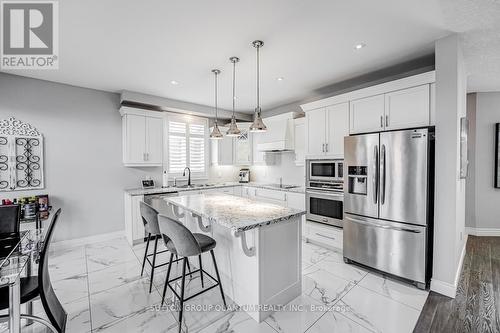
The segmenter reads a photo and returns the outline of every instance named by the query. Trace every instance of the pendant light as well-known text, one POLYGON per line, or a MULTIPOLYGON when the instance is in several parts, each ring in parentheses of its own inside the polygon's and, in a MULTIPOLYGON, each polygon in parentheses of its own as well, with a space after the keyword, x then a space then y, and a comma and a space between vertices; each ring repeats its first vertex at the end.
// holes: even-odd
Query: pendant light
POLYGON ((221 71, 217 69, 214 69, 210 72, 214 73, 215 82, 214 87, 215 85, 215 123, 211 134, 210 135, 210 139, 220 139, 224 138, 218 126, 218 75, 219 75, 221 71))
POLYGON ((249 129, 250 132, 263 132, 267 131, 267 128, 263 122, 261 115, 260 98, 260 73, 259 52, 260 48, 264 45, 263 41, 256 40, 251 44, 257 49, 257 106, 255 109, 254 120, 252 124, 249 129))
POLYGON ((235 93, 235 71, 236 63, 240 61, 238 57, 232 57, 228 59, 230 60, 230 61, 233 65, 232 89, 232 116, 230 125, 226 135, 232 137, 236 137, 240 135, 241 133, 240 129, 237 126, 235 115, 235 98, 236 100, 235 93))

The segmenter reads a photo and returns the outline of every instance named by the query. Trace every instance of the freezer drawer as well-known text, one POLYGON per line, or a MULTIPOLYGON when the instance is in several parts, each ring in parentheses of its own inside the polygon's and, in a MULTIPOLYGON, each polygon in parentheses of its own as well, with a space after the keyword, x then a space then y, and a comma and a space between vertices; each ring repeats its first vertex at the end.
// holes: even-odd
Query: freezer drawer
POLYGON ((426 283, 426 241, 427 227, 416 226, 350 215, 346 214, 344 218, 343 247, 344 257, 351 260, 370 267, 401 277, 415 281, 419 283, 426 283))

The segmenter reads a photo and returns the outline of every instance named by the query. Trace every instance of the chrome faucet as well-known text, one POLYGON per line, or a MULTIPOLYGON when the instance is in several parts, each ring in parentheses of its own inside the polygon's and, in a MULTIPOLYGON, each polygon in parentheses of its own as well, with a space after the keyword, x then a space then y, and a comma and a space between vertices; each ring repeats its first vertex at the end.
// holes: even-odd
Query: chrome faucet
POLYGON ((187 176, 186 175, 186 170, 188 170, 188 181, 187 185, 190 186, 191 186, 191 171, 189 167, 186 167, 183 172, 183 177, 187 176))

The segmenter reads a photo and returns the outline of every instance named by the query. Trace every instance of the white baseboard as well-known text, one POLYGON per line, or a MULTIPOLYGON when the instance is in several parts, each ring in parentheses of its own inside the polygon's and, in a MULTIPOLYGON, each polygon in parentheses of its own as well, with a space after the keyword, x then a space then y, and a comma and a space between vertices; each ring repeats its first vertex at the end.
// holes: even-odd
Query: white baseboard
POLYGON ((459 261, 453 284, 435 279, 431 279, 431 284, 430 289, 435 292, 453 298, 455 298, 458 285, 461 273, 466 252, 467 236, 466 235, 460 255, 459 261))
POLYGON ((126 236, 124 230, 119 231, 108 233, 79 238, 74 239, 55 242, 51 244, 51 248, 55 250, 62 250, 78 246, 81 246, 94 243, 106 241, 126 236))
POLYGON ((500 236, 500 228, 482 228, 466 227, 466 233, 470 235, 479 236, 500 236))

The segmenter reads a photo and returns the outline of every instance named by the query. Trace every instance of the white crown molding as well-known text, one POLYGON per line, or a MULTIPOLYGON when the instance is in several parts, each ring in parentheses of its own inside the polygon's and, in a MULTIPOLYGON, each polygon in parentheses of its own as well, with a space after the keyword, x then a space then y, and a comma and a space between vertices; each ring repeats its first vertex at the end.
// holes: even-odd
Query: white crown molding
POLYGON ((354 100, 382 94, 413 87, 426 84, 430 84, 435 82, 435 70, 427 72, 379 84, 356 90, 326 98, 300 105, 303 111, 305 112, 320 108, 347 102, 354 100))
POLYGON ((500 228, 482 228, 466 227, 466 233, 470 235, 477 236, 500 236, 500 228))
POLYGON ((0 120, 0 135, 23 136, 42 136, 42 134, 33 126, 27 123, 23 122, 19 120, 14 117, 7 118, 9 119, 0 120))

